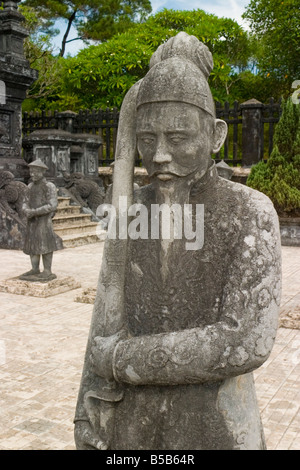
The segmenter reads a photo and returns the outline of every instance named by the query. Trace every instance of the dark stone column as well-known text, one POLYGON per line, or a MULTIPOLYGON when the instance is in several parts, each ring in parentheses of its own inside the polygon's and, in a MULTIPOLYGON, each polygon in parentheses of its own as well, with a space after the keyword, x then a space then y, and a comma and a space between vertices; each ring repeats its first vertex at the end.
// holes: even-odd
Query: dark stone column
POLYGON ((251 99, 241 104, 242 116, 243 121, 242 124, 242 156, 243 166, 247 167, 257 163, 262 159, 262 120, 262 114, 263 104, 255 99, 251 99))
POLYGON ((29 63, 24 56, 23 41, 29 35, 23 25, 25 19, 18 10, 17 1, 4 1, 4 9, 0 11, 0 129, 0 169, 6 169, 12 172, 17 179, 21 180, 25 180, 28 172, 27 165, 21 157, 22 143, 22 103, 26 96, 26 91, 37 78, 37 71, 31 69, 29 63))

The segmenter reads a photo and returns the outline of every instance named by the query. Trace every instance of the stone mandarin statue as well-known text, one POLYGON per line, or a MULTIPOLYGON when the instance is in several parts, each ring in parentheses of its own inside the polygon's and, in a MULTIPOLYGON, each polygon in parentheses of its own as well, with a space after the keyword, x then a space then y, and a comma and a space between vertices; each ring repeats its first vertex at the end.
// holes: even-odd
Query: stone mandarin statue
POLYGON ((42 161, 38 159, 29 164, 32 182, 28 185, 28 198, 23 207, 25 213, 27 217, 27 228, 23 251, 30 256, 32 266, 31 270, 19 276, 19 279, 33 281, 48 281, 56 278, 56 275, 51 272, 52 264, 53 252, 61 248, 59 245, 59 237, 56 236, 53 230, 52 219, 56 211, 58 202, 56 186, 52 183, 46 181, 45 174, 48 168, 42 161), (40 272, 40 259, 42 255, 44 271, 40 272))
POLYGON ((75 441, 78 449, 179 450, 265 449, 264 435, 257 403, 252 372, 263 364, 269 356, 275 339, 281 292, 281 252, 278 219, 271 201, 261 193, 218 176, 211 155, 221 148, 227 133, 226 123, 216 119, 214 103, 207 80, 213 65, 212 57, 208 49, 194 37, 181 33, 158 48, 151 60, 150 69, 145 78, 133 86, 126 96, 121 110, 116 163, 114 172, 113 203, 117 204, 117 197, 127 195, 129 203, 133 200, 151 209, 151 204, 204 204, 204 244, 200 250, 186 250, 186 239, 128 239, 126 247, 123 240, 106 240, 105 248, 75 416, 75 441), (151 184, 132 193, 132 176, 136 148, 151 178, 151 184))

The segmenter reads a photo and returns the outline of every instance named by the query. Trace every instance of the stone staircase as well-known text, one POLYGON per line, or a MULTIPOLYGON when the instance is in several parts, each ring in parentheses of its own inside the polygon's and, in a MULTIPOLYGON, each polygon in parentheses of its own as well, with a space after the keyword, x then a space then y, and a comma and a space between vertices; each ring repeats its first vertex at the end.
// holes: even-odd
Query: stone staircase
POLYGON ((81 212, 81 206, 71 204, 71 198, 59 196, 58 199, 58 207, 55 215, 53 219, 53 227, 56 234, 62 238, 64 248, 74 247, 98 242, 105 239, 106 233, 105 231, 96 231, 97 226, 97 222, 92 221, 92 216, 81 212))

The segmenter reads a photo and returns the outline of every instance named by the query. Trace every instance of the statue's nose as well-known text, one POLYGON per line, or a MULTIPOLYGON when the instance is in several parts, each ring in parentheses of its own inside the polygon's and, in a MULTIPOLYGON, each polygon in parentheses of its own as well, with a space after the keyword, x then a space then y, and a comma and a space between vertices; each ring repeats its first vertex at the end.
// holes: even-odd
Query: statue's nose
POLYGON ((156 163, 162 164, 165 163, 170 163, 172 160, 172 158, 171 154, 167 151, 166 147, 163 142, 158 144, 156 151, 153 158, 153 162, 156 163))

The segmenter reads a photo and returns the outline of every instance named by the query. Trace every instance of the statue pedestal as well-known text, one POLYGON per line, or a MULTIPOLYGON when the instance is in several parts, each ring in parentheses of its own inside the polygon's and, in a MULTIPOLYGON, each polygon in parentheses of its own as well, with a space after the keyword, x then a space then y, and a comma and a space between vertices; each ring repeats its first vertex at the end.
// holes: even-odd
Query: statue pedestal
POLYGON ((44 298, 56 295, 75 289, 80 288, 81 284, 72 277, 57 278, 46 282, 34 282, 30 281, 22 280, 17 277, 9 279, 0 282, 0 292, 3 292, 21 295, 44 298))
POLYGON ((83 303, 94 304, 96 296, 96 288, 94 288, 90 287, 85 289, 79 294, 75 297, 74 301, 79 303, 83 303))

